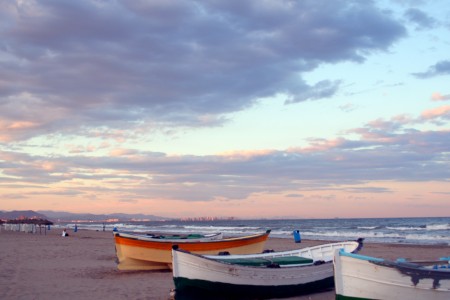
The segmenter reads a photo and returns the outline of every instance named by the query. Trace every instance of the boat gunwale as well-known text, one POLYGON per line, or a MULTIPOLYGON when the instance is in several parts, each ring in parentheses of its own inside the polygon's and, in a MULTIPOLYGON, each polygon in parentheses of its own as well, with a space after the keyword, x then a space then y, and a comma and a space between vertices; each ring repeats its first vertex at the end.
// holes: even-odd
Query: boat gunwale
MULTIPOLYGON (((420 264, 413 261, 401 260, 394 261, 376 257, 357 254, 353 253, 349 253, 341 249, 337 252, 339 256, 348 257, 354 260, 360 261, 364 261, 388 268, 393 268, 407 270, 412 270, 432 272, 436 272, 437 274, 442 273, 450 273, 450 268, 440 268, 434 269, 429 266, 425 266, 420 264)), ((435 261, 427 261, 431 264, 435 263, 437 264, 442 263, 442 260, 437 260, 435 261)))
MULTIPOLYGON (((297 253, 306 251, 313 251, 317 249, 328 247, 335 245, 342 245, 346 243, 357 243, 357 248, 350 253, 355 254, 363 247, 363 242, 358 240, 351 241, 337 242, 327 243, 309 247, 283 251, 279 251, 263 253, 251 254, 243 254, 231 255, 232 257, 228 256, 216 255, 203 255, 206 257, 213 259, 222 259, 226 260, 228 258, 245 258, 251 256, 257 258, 276 257, 293 256, 297 256, 297 253)), ((334 256, 331 254, 331 258, 334 256)), ((337 250, 342 250, 340 249, 334 249, 337 250)))
MULTIPOLYGON (((186 241, 195 242, 199 242, 217 240, 223 240, 223 238, 216 238, 223 235, 223 233, 219 232, 208 234, 203 235, 200 237, 189 238, 188 235, 179 235, 179 237, 174 237, 178 235, 176 235, 172 238, 166 237, 168 238, 158 238, 158 237, 142 233, 130 232, 114 232, 114 237, 118 235, 123 238, 127 238, 146 241, 159 241, 163 242, 172 241, 178 241, 182 242, 186 241)), ((160 237, 164 235, 163 233, 160 233, 160 237)), ((166 235, 169 236, 171 235, 166 235)))
MULTIPOLYGON (((271 269, 267 265, 261 266, 238 264, 231 261, 227 262, 227 258, 231 259, 234 257, 240 257, 238 258, 247 257, 261 258, 272 257, 284 257, 279 254, 287 253, 291 254, 302 250, 309 249, 321 248, 322 245, 328 247, 332 245, 347 243, 345 242, 338 242, 336 243, 330 243, 316 246, 308 247, 301 249, 292 250, 275 252, 268 253, 252 254, 230 255, 204 255, 199 253, 195 253, 188 250, 179 248, 177 244, 172 246, 172 251, 176 251, 185 253, 196 257, 200 259, 205 259, 212 262, 220 264, 228 265, 228 266, 232 265, 244 268, 256 269, 271 269)), ((299 268, 306 268, 317 267, 317 262, 321 261, 321 265, 333 263, 333 254, 328 261, 323 261, 319 259, 310 258, 314 261, 312 263, 298 264, 287 264, 279 267, 284 269, 299 268)), ((357 241, 346 241, 354 243, 353 242, 358 244, 354 251, 360 251, 361 243, 357 241)), ((292 257, 291 255, 286 257, 292 257)))

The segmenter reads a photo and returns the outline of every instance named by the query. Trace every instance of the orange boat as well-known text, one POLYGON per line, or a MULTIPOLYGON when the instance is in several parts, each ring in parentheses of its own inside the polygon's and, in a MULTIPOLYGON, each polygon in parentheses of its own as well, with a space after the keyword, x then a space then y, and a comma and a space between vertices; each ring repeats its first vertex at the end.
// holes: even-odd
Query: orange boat
POLYGON ((221 240, 199 241, 191 241, 187 239, 170 240, 158 239, 153 240, 141 239, 138 237, 121 236, 120 232, 114 232, 115 244, 119 270, 163 270, 172 268, 172 245, 178 245, 180 249, 200 254, 217 254, 220 252, 228 252, 231 254, 241 254, 262 253, 265 243, 269 236, 271 230, 267 230, 265 233, 239 237, 226 238, 221 240))

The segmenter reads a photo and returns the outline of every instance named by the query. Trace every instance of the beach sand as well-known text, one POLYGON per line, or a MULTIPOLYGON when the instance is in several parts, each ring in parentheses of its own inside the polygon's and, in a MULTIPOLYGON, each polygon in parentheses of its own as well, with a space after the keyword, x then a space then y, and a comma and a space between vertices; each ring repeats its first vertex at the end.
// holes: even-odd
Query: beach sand
MULTIPOLYGON (((69 231, 69 237, 61 237, 61 230, 54 228, 46 232, 34 234, 19 232, 0 231, 0 299, 170 299, 171 292, 174 288, 171 272, 118 271, 116 267, 114 242, 112 232, 81 230, 77 232, 69 231)), ((395 244, 384 244, 366 243, 360 253, 391 259, 395 259, 399 257, 418 259, 434 259, 449 255, 449 246, 426 246, 395 244)), ((269 238, 265 248, 279 251, 299 248, 326 243, 325 241, 316 241, 304 240, 299 244, 292 239, 285 239, 269 238)), ((288 298, 295 299, 329 300, 335 298, 334 290, 300 297, 288 298)))

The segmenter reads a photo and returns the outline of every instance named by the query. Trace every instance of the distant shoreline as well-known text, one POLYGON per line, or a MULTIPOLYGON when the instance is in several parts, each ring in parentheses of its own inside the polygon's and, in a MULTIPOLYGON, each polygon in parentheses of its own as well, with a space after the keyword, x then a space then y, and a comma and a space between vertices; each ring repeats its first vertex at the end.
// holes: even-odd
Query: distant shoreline
POLYGON ((244 218, 233 216, 212 216, 190 217, 189 216, 173 218, 146 214, 118 213, 95 214, 93 213, 75 213, 63 211, 39 210, 15 210, 11 211, 0 211, 0 219, 6 220, 9 219, 15 219, 22 216, 30 218, 37 217, 50 219, 54 222, 67 223, 65 222, 76 223, 103 223, 126 222, 168 222, 172 221, 187 222, 200 222, 223 221, 229 221, 233 220, 240 221, 254 221, 277 220, 351 220, 372 219, 376 220, 385 219, 413 219, 436 218, 450 218, 447 216, 422 216, 400 217, 361 217, 357 218, 351 217, 341 217, 339 216, 327 218, 301 217, 282 217, 260 218, 244 218))

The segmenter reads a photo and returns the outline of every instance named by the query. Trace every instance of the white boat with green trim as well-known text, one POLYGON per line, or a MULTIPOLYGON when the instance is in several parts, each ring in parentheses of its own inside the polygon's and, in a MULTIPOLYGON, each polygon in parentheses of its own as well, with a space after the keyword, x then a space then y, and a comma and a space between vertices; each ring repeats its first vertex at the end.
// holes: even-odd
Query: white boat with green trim
POLYGON ((247 296, 254 298, 264 298, 287 297, 331 289, 334 285, 333 276, 333 257, 335 249, 343 249, 349 252, 358 251, 362 245, 362 240, 324 244, 317 246, 288 251, 241 255, 199 255, 175 248, 172 251, 173 278, 175 286, 176 295, 183 294, 189 294, 210 293, 233 298, 247 296))
POLYGON ((404 299, 413 300, 417 299, 450 300, 450 257, 446 257, 435 261, 408 261, 404 259, 400 259, 393 261, 373 257, 350 253, 338 249, 335 253, 334 263, 335 277, 336 299, 404 299))

